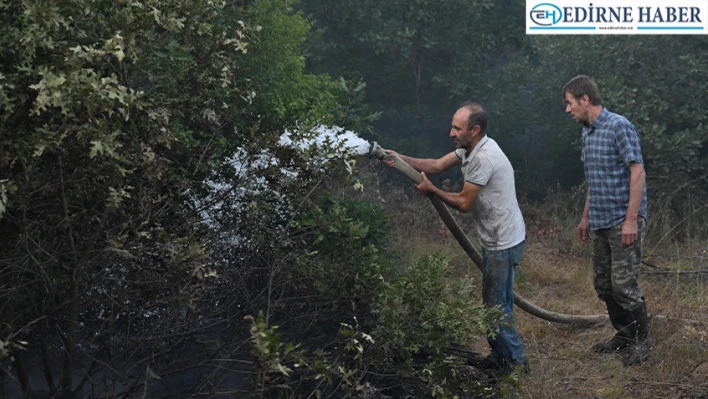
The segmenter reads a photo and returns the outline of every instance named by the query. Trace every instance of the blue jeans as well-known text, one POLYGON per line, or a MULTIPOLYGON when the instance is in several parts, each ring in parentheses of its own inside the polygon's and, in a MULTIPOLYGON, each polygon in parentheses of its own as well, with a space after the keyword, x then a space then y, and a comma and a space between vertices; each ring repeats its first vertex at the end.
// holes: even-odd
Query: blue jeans
POLYGON ((514 307, 513 290, 515 275, 526 246, 525 240, 511 248, 497 251, 483 249, 483 270, 482 293, 484 306, 491 307, 498 306, 506 314, 505 321, 510 325, 500 326, 494 339, 488 337, 488 342, 491 348, 491 358, 499 360, 504 360, 513 364, 518 364, 526 361, 523 351, 523 345, 518 335, 513 314, 514 307))

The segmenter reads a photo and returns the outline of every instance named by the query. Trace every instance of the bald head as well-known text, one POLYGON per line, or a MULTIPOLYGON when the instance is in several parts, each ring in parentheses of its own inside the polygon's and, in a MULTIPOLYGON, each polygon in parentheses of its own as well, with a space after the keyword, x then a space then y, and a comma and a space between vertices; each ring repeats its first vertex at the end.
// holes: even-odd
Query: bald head
POLYGON ((487 125, 487 114, 484 108, 479 104, 471 101, 467 101, 461 105, 457 112, 460 113, 460 112, 469 113, 469 114, 466 118, 468 121, 468 129, 470 130, 476 125, 480 126, 480 134, 485 136, 487 125))

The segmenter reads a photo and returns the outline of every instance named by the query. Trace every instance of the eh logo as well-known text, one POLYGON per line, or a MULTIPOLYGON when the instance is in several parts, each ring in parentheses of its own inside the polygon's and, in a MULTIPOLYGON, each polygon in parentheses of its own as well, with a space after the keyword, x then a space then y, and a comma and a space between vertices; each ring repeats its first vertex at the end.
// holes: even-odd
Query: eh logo
POLYGON ((530 12, 530 16, 532 21, 536 24, 542 26, 549 26, 553 25, 557 23, 561 20, 562 16, 562 12, 560 8, 554 4, 546 3, 542 3, 535 6, 530 12))

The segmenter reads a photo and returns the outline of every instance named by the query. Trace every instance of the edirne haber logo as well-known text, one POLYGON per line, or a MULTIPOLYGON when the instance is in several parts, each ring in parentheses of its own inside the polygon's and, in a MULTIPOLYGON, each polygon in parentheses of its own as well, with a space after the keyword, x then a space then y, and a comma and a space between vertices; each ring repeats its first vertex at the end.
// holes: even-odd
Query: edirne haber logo
POLYGON ((708 34, 708 0, 602 0, 598 1, 566 0, 547 2, 542 1, 526 1, 526 34, 708 34))

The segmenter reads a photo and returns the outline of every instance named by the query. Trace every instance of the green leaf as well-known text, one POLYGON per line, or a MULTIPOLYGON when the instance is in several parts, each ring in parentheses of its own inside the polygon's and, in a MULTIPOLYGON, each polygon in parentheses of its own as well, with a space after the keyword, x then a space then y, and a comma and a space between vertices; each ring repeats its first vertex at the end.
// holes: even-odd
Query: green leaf
POLYGON ((91 149, 89 155, 92 160, 96 155, 100 153, 102 155, 104 154, 104 150, 103 143, 99 140, 95 140, 91 141, 91 149))
POLYGON ((36 148, 32 156, 36 158, 41 156, 46 148, 46 143, 40 143, 36 145, 36 148))

